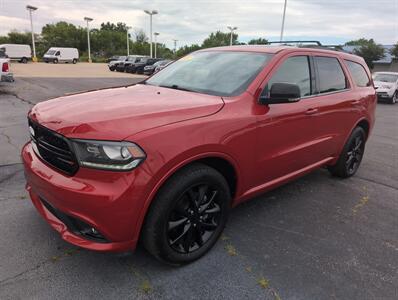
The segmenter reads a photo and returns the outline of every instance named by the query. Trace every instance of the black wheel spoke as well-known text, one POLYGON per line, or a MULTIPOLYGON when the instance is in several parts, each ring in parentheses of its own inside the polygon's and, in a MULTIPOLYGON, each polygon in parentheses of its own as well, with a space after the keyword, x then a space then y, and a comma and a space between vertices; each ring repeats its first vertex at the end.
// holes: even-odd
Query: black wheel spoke
POLYGON ((204 211, 212 204, 214 200, 216 195, 217 195, 217 191, 213 191, 211 196, 208 202, 203 205, 199 208, 199 212, 203 212, 204 211))
POLYGON ((185 236, 185 238, 183 243, 183 247, 185 251, 185 252, 189 253, 189 251, 193 242, 193 230, 191 226, 190 226, 185 236))
POLYGON ((216 229, 218 225, 217 224, 202 222, 201 221, 200 225, 203 229, 208 230, 212 230, 216 229))
POLYGON ((208 185, 203 185, 199 187, 199 193, 198 202, 198 206, 202 204, 206 199, 206 193, 208 189, 208 185))
POLYGON ((218 204, 214 204, 214 207, 206 210, 203 212, 206 214, 212 214, 217 213, 221 211, 220 206, 219 208, 218 204))
POLYGON ((202 233, 199 228, 196 228, 195 232, 196 234, 196 241, 199 246, 199 247, 203 245, 204 243, 202 233))
POLYGON ((175 228, 180 226, 186 223, 188 219, 189 218, 185 217, 184 218, 177 220, 173 221, 169 221, 168 225, 168 229, 170 230, 175 229, 175 228))
POLYGON ((181 240, 187 233, 190 229, 192 225, 191 224, 187 224, 184 229, 182 233, 175 239, 171 241, 170 240, 170 245, 173 245, 180 242, 181 240))

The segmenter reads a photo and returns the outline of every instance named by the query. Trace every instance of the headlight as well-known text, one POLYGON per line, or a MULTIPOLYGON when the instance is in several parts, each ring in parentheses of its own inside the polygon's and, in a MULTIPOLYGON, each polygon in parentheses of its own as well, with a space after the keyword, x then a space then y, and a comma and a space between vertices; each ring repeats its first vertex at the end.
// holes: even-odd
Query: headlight
POLYGON ((83 140, 73 140, 74 147, 76 151, 76 155, 81 166, 100 169, 123 171, 131 170, 137 167, 141 162, 145 160, 146 156, 145 152, 136 144, 129 142, 111 142, 105 141, 83 140))

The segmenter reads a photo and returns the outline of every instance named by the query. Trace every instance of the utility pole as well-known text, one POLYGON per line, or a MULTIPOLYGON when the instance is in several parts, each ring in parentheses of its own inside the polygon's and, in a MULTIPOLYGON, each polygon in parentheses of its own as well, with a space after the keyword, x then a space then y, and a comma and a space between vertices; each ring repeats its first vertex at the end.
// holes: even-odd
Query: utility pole
POLYGON ((26 8, 29 12, 30 17, 31 31, 32 40, 33 56, 32 61, 37 62, 36 52, 35 43, 33 27, 32 14, 32 12, 37 10, 39 8, 29 5, 27 5, 26 8))
POLYGON ((284 29, 285 18, 286 12, 287 0, 285 0, 284 5, 283 15, 281 29, 280 37, 280 41, 284 40, 283 39, 284 29))
POLYGON ((238 29, 237 27, 227 26, 227 27, 230 31, 230 46, 232 46, 233 42, 233 32, 238 29))
POLYGON ((89 17, 84 17, 85 22, 86 20, 87 26, 87 34, 88 50, 88 62, 90 63, 92 62, 91 57, 90 40, 90 35, 89 22, 93 21, 93 19, 89 17))
POLYGON ((152 48, 153 44, 152 46, 152 36, 153 38, 152 31, 152 16, 158 14, 158 11, 154 10, 150 11, 148 10, 144 10, 144 12, 150 16, 150 55, 151 59, 153 57, 152 53, 153 53, 152 48))

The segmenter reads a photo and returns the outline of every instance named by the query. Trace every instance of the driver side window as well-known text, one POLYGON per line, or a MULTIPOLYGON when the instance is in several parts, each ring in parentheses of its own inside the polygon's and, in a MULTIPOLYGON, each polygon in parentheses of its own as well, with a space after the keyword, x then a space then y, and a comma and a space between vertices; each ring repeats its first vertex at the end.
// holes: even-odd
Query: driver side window
POLYGON ((55 55, 58 56, 60 55, 60 51, 57 51, 55 55))
POLYGON ((301 97, 311 95, 311 81, 309 61, 309 56, 294 56, 286 59, 276 72, 271 78, 268 82, 263 91, 262 96, 269 98, 270 91, 273 83, 286 83, 298 85, 300 91, 301 97))

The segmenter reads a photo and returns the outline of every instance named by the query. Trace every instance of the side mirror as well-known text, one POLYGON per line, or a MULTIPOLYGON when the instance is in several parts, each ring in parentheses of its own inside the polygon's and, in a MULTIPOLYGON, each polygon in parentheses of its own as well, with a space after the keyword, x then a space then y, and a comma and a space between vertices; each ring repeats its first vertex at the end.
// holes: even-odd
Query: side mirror
POLYGON ((288 103, 292 103, 300 101, 301 93, 299 86, 295 84, 285 83, 274 83, 271 87, 270 94, 270 98, 265 95, 260 96, 259 103, 262 104, 269 104, 288 103))

